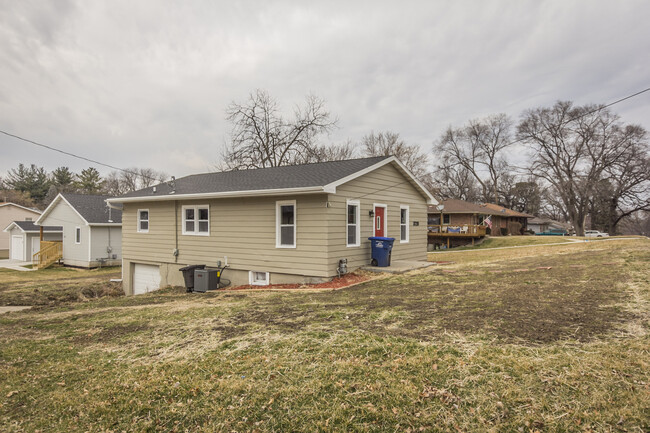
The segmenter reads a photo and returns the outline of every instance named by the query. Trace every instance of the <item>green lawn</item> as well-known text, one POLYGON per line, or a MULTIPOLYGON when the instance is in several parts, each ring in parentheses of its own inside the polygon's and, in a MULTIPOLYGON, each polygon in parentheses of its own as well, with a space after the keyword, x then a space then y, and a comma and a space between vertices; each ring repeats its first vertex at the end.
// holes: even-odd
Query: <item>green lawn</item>
MULTIPOLYGON (((650 427, 650 241, 636 240, 461 253, 464 259, 452 265, 374 281, 340 291, 296 292, 216 292, 189 295, 177 287, 141 296, 67 300, 34 310, 0 316, 0 431, 501 431, 648 431, 650 427)), ((60 279, 54 285, 61 290, 79 290, 78 279, 60 279)), ((88 286, 105 284, 106 275, 80 275, 88 286)), ((31 272, 19 284, 29 293, 31 272)))
POLYGON ((560 236, 530 236, 503 236, 486 238, 483 242, 474 246, 470 246, 454 248, 454 250, 463 250, 470 249, 468 250, 492 248, 538 245, 552 244, 565 242, 569 242, 571 238, 560 236))

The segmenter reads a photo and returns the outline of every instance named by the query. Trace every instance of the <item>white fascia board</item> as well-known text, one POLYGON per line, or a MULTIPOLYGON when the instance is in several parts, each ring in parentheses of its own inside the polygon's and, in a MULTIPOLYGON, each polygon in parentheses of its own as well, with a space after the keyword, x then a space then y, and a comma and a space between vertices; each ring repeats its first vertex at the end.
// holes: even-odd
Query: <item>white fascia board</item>
POLYGON ((157 201, 202 199, 240 197, 263 196, 294 195, 299 194, 326 193, 326 187, 320 186, 313 187, 286 188, 262 190, 236 191, 209 193, 181 194, 170 194, 159 196, 123 197, 111 198, 106 200, 107 203, 123 203, 136 202, 157 201))
POLYGON ((38 225, 42 225, 43 220, 50 211, 57 205, 59 201, 63 200, 79 217, 83 221, 86 226, 89 223, 85 219, 65 198, 60 192, 57 196, 50 204, 41 215, 34 223, 34 224, 38 225))
POLYGON ((6 203, 0 204, 0 207, 9 206, 15 206, 22 209, 41 215, 40 214, 43 212, 37 209, 31 208, 29 208, 12 202, 8 202, 6 203))
POLYGON ((25 232, 21 227, 14 222, 12 222, 2 231, 5 232, 10 232, 8 231, 12 230, 12 226, 16 226, 17 227, 23 232, 25 232))
POLYGON ((95 227, 121 227, 122 225, 122 223, 89 223, 88 226, 95 227))

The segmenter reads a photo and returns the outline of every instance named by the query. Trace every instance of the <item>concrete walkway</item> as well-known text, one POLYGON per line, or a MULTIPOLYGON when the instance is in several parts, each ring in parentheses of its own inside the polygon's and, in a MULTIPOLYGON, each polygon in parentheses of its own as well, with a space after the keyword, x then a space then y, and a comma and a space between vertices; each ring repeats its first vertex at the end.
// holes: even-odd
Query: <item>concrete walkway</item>
POLYGON ((11 259, 4 259, 0 261, 0 268, 4 268, 19 271, 33 271, 36 269, 30 269, 23 267, 32 264, 31 262, 27 262, 11 259))
POLYGON ((32 308, 31 306, 0 306, 0 315, 7 313, 12 312, 20 311, 32 308))
POLYGON ((396 260, 397 261, 392 261, 390 266, 386 267, 378 267, 369 265, 361 267, 362 270, 371 272, 399 274, 415 270, 422 269, 437 265, 433 262, 422 261, 418 261, 396 260))

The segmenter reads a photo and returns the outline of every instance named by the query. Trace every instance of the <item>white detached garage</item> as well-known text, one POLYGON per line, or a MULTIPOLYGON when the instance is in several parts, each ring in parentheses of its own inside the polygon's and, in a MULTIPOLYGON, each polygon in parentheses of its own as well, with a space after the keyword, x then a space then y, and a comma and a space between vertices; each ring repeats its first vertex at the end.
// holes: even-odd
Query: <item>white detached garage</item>
MULTIPOLYGON (((9 259, 18 260, 31 263, 33 255, 40 250, 40 226, 36 226, 32 221, 14 221, 3 230, 9 234, 10 238, 10 244, 9 259)), ((62 227, 58 226, 43 226, 44 237, 43 241, 62 241, 63 231, 62 227)))

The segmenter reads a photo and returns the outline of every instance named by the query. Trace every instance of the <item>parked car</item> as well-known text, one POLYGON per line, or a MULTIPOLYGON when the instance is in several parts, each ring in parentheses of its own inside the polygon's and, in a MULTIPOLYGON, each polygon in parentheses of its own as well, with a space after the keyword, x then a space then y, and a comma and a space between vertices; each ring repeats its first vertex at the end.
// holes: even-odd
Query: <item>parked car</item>
POLYGON ((590 238, 596 238, 609 237, 608 233, 601 232, 597 230, 586 230, 585 233, 585 237, 590 238))
POLYGON ((566 230, 562 229, 550 229, 544 232, 536 233, 536 236, 565 236, 568 234, 566 230))

